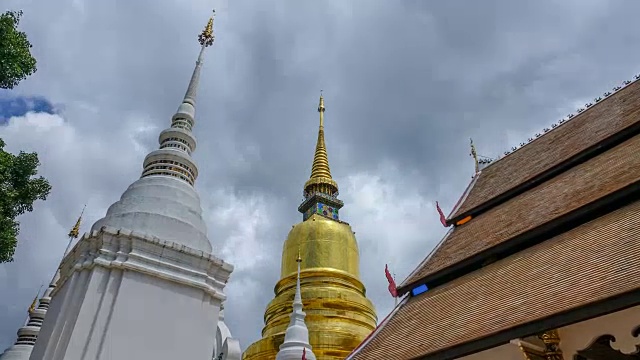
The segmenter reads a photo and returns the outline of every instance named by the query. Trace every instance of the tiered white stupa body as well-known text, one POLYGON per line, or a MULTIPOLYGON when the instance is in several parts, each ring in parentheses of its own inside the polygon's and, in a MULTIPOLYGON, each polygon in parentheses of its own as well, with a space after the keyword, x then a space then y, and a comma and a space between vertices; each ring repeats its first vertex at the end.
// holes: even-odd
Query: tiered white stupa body
POLYGON ((280 347, 275 360, 298 360, 302 359, 303 353, 307 360, 317 360, 313 352, 309 340, 309 335, 307 327, 304 320, 306 315, 303 310, 303 305, 301 296, 300 281, 300 265, 301 259, 299 255, 297 260, 298 264, 296 290, 293 303, 293 309, 290 318, 290 323, 286 331, 284 342, 280 347))
POLYGON ((145 157, 142 176, 125 191, 120 200, 109 208, 105 217, 94 224, 90 233, 86 233, 61 264, 58 286, 52 295, 51 305, 30 359, 65 360, 149 359, 158 360, 193 359, 210 359, 215 356, 216 338, 220 307, 225 298, 223 289, 233 269, 231 265, 211 254, 212 248, 207 237, 199 197, 194 188, 198 169, 191 157, 197 143, 191 131, 195 121, 195 98, 205 48, 213 43, 212 18, 200 37, 201 50, 185 97, 172 119, 171 127, 160 133, 160 148, 145 157))

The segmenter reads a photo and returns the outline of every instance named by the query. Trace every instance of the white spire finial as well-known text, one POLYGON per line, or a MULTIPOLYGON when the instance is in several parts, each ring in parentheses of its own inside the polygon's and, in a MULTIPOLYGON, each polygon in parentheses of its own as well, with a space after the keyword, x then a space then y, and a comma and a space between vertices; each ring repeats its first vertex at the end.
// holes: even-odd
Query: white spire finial
POLYGON ((297 261, 297 273, 296 290, 293 303, 293 310, 290 316, 290 323, 286 331, 284 341, 280 348, 275 360, 300 360, 304 350, 307 360, 317 360, 309 343, 309 334, 304 320, 306 315, 303 311, 303 305, 301 295, 301 287, 300 283, 301 271, 301 264, 302 260, 299 251, 297 261))
POLYGON ((160 150, 154 151, 145 158, 143 177, 155 175, 169 175, 185 181, 193 186, 197 177, 198 170, 191 157, 191 153, 195 150, 196 140, 191 131, 195 122, 195 108, 197 92, 205 49, 213 44, 214 40, 213 29, 213 14, 207 25, 198 38, 201 48, 184 99, 173 116, 171 126, 160 134, 160 150), (154 154, 168 148, 177 151, 184 160, 176 162, 173 155, 164 154, 163 159, 160 159, 154 154), (171 171, 158 171, 162 169, 171 171))
POLYGON ((293 304, 294 308, 298 305, 299 305, 300 309, 301 312, 302 310, 302 304, 301 293, 300 278, 301 266, 302 258, 301 260, 300 249, 298 252, 298 256, 296 260, 297 264, 297 274, 296 291, 293 304))
MULTIPOLYGON (((196 62, 196 66, 184 97, 183 103, 187 103, 193 106, 195 106, 196 95, 200 76, 200 71, 203 60, 205 48, 210 46, 213 44, 215 37, 213 31, 213 27, 215 12, 213 9, 213 14, 210 18, 205 28, 198 37, 198 40, 202 47, 196 62)), ((195 117, 195 114, 191 115, 195 117)))

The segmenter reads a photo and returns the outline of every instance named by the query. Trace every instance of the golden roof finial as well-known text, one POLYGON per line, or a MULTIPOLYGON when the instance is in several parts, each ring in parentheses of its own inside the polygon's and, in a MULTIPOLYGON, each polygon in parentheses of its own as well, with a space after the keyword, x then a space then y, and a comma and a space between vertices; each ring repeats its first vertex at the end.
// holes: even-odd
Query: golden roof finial
POLYGON ((298 249, 298 255, 296 261, 296 262, 300 263, 302 262, 301 253, 300 246, 298 249))
POLYGON ((36 307, 37 301, 39 295, 36 295, 33 300, 28 310, 29 314, 30 313, 34 311, 36 307))
POLYGON ((545 359, 563 359, 562 351, 559 345, 561 341, 559 334, 556 328, 555 329, 544 332, 537 337, 542 340, 544 344, 544 349, 545 359))
POLYGON ((83 214, 86 208, 86 203, 77 221, 73 227, 70 231, 68 235, 71 238, 78 238, 79 234, 80 227, 83 214))
POLYGON ((199 36, 198 35, 198 40, 201 45, 206 47, 212 45, 214 41, 215 37, 215 36, 213 32, 213 26, 215 14, 215 10, 213 10, 213 14, 210 18, 205 28, 199 36))
POLYGON ((41 286, 33 300, 28 310, 29 313, 33 312, 35 310, 37 303, 37 301, 39 297, 40 292, 43 286, 41 284, 41 286))
POLYGON ((318 108, 320 118, 320 122, 316 148, 312 168, 310 179, 305 184, 305 192, 309 193, 318 192, 324 193, 329 195, 333 195, 337 193, 338 189, 337 183, 332 178, 330 170, 324 136, 324 115, 325 109, 323 96, 321 92, 318 108))
POLYGON ((475 146, 472 139, 470 139, 470 143, 471 151, 470 155, 473 157, 475 164, 475 172, 476 174, 479 173, 480 169, 479 168, 479 162, 478 157, 475 146))

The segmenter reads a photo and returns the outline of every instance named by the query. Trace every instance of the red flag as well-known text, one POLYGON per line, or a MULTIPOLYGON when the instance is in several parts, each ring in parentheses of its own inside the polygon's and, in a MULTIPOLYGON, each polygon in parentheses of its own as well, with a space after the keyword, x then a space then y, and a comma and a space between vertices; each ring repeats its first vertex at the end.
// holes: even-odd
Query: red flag
POLYGON ((441 208, 440 207, 438 202, 436 200, 436 207, 440 217, 440 220, 442 224, 444 227, 448 227, 448 225, 446 221, 446 218, 441 208))
POLYGON ((303 348, 303 351, 301 360, 307 360, 306 357, 306 348, 303 348))
POLYGON ((395 298, 398 296, 397 289, 395 281, 390 273, 388 269, 388 265, 386 263, 385 268, 385 275, 389 283, 388 288, 388 289, 391 295, 395 298))

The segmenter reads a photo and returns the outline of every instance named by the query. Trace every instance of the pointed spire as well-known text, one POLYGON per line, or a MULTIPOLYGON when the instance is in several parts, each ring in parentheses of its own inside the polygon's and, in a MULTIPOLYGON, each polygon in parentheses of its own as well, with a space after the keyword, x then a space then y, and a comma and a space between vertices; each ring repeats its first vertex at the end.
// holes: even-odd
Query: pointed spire
POLYGON ((206 224, 202 217, 202 210, 199 197, 194 187, 198 176, 198 167, 192 156, 197 146, 197 141, 192 131, 195 124, 196 98, 205 49, 214 43, 214 17, 212 16, 198 38, 201 48, 184 97, 172 117, 170 126, 160 132, 158 140, 159 148, 149 153, 144 159, 140 179, 136 180, 121 196, 120 200, 110 206, 105 217, 93 223, 92 230, 98 231, 106 225, 118 229, 135 229, 139 232, 209 253, 213 250, 207 235, 206 224))
POLYGON ((320 122, 316 147, 310 179, 305 184, 305 193, 312 193, 317 192, 332 196, 336 195, 338 191, 338 184, 332 179, 325 142, 324 127, 324 111, 325 113, 324 99, 321 92, 318 108, 320 122))
POLYGON ((201 48, 188 86, 183 100, 172 118, 171 127, 160 134, 160 149, 149 154, 145 159, 142 177, 157 175, 170 176, 183 180, 193 186, 198 174, 197 166, 191 158, 191 153, 196 149, 196 140, 192 133, 192 129, 195 123, 195 109, 197 93, 205 49, 213 44, 215 38, 213 30, 215 11, 198 37, 201 48), (177 152, 182 161, 175 161, 174 156, 161 152, 165 149, 170 149, 177 152))
POLYGON ((293 304, 294 307, 299 306, 301 311, 302 310, 302 306, 301 291, 300 281, 301 263, 302 261, 300 253, 300 248, 298 251, 298 256, 296 260, 297 264, 297 276, 296 291, 293 304))
POLYGON ((324 117, 325 107, 323 95, 321 91, 318 109, 320 122, 317 141, 310 179, 305 183, 303 195, 304 197, 303 203, 298 207, 298 211, 303 214, 303 220, 307 220, 314 214, 318 214, 334 220, 339 220, 339 210, 345 204, 337 198, 338 194, 338 185, 332 178, 329 165, 324 135, 324 117))
POLYGON ((213 29, 215 10, 213 10, 213 15, 209 19, 207 24, 203 30, 198 36, 198 40, 201 45, 202 46, 189 84, 184 98, 183 102, 195 106, 196 96, 200 76, 202 61, 203 63, 204 52, 205 48, 211 46, 215 39, 213 29))
POLYGON ((301 271, 301 264, 302 260, 299 249, 297 260, 297 273, 296 290, 293 302, 293 310, 290 316, 290 322, 285 334, 285 338, 283 343, 280 348, 275 360, 297 360, 302 358, 304 352, 307 360, 314 360, 316 359, 309 341, 309 334, 304 320, 306 315, 303 310, 303 305, 301 295, 301 287, 300 283, 301 271))

